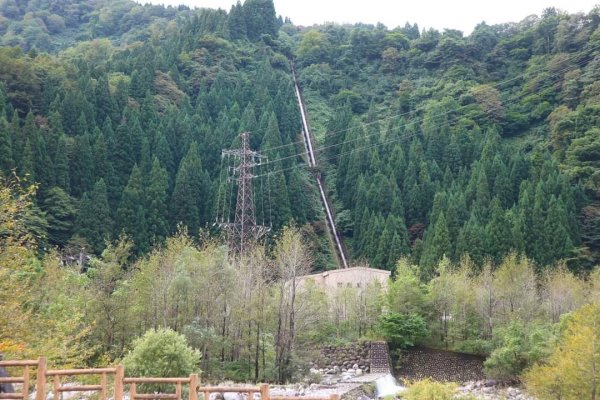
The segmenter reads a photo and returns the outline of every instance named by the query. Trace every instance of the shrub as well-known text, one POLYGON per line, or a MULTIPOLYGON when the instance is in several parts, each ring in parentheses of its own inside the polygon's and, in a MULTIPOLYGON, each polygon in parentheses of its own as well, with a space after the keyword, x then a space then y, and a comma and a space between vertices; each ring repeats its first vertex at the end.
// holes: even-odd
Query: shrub
POLYGON ((128 375, 133 376, 158 377, 183 377, 195 372, 199 372, 198 367, 200 356, 198 350, 189 347, 184 336, 168 328, 167 329, 151 330, 147 331, 143 336, 135 340, 133 344, 133 348, 126 356, 123 361, 128 375))
POLYGON ((387 341, 396 347, 403 348, 413 346, 421 339, 428 335, 428 331, 424 319, 419 315, 414 313, 408 314, 403 314, 390 312, 382 317, 380 324, 381 329, 387 341))
POLYGON ((426 378, 425 380, 417 381, 410 384, 407 389, 402 395, 402 399, 407 400, 451 400, 455 398, 457 389, 457 385, 453 383, 443 383, 432 381, 426 378))
POLYGON ((553 334, 550 328, 541 324, 528 324, 527 329, 521 321, 514 321, 509 325, 502 329, 498 329, 498 334, 499 346, 493 351, 485 362, 484 366, 486 375, 497 379, 506 380, 513 380, 518 379, 519 375, 527 368, 548 356, 553 339, 553 334))

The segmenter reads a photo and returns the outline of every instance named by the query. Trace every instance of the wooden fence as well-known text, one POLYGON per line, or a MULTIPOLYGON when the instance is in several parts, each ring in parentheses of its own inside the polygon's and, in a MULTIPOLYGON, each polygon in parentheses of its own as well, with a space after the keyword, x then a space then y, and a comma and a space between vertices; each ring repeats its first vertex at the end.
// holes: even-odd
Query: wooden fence
POLYGON ((254 395, 259 394, 261 400, 339 400, 339 395, 335 394, 327 397, 303 397, 271 396, 268 383, 257 386, 200 386, 200 380, 198 374, 192 374, 188 377, 176 378, 134 377, 126 378, 124 368, 121 364, 113 368, 75 369, 53 370, 47 369, 47 359, 43 357, 36 360, 8 361, 0 361, 0 367, 20 368, 21 376, 9 377, 0 377, 0 383, 20 384, 22 388, 19 393, 0 393, 0 399, 30 400, 30 390, 33 386, 31 377, 33 372, 36 378, 35 383, 36 395, 34 400, 47 400, 48 386, 52 382, 52 400, 60 400, 62 392, 93 392, 99 394, 99 400, 124 400, 125 386, 129 386, 128 400, 183 400, 184 386, 189 387, 187 400, 199 400, 199 394, 202 394, 202 400, 210 400, 211 394, 220 393, 239 393, 248 395, 247 400, 254 400, 254 395), (175 385, 175 393, 139 393, 138 390, 142 384, 162 384, 175 385), (65 385, 65 379, 73 376, 99 376, 100 384, 89 384, 65 385), (112 386, 113 392, 108 394, 112 386))

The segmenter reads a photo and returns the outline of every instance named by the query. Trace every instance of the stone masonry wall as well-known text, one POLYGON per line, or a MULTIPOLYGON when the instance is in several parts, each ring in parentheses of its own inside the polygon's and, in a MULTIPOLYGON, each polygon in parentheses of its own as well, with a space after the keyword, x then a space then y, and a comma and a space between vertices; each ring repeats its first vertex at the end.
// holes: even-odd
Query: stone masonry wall
POLYGON ((396 364, 396 375, 401 379, 415 380, 416 379, 430 378, 440 381, 451 381, 460 382, 475 381, 485 379, 483 371, 483 357, 461 353, 418 347, 402 351, 400 358, 396 364))
POLYGON ((362 373, 368 373, 370 370, 370 354, 371 342, 365 341, 347 345, 333 346, 326 346, 321 349, 318 359, 313 364, 313 368, 317 369, 329 374, 345 372, 349 370, 355 370, 360 369, 362 373))

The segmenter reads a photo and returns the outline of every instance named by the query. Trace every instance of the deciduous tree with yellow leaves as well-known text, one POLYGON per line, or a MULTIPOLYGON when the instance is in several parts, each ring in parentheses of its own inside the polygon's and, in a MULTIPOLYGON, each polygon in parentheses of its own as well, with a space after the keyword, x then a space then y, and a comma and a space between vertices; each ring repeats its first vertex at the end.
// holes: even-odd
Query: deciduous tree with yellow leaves
POLYGON ((545 364, 539 364, 535 366, 525 374, 524 379, 528 390, 540 399, 582 400, 587 399, 594 400, 600 397, 600 302, 595 302, 582 307, 566 318, 564 329, 556 349, 545 364))
POLYGON ((35 187, 23 188, 21 183, 16 178, 10 179, 0 178, 0 310, 0 352, 5 352, 11 358, 33 358, 43 355, 48 357, 51 365, 62 366, 81 365, 89 356, 91 348, 87 347, 85 340, 90 328, 82 325, 83 313, 81 308, 79 275, 60 265, 59 258, 51 252, 41 260, 36 257, 36 243, 28 231, 25 217, 32 203, 35 187))

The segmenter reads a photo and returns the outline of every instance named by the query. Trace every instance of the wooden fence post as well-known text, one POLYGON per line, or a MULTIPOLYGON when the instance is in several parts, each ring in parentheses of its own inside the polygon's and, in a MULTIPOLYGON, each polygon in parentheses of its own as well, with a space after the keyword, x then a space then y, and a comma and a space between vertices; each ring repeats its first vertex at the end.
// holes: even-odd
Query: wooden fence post
MULTIPOLYGON (((116 368, 114 380, 114 400, 122 400, 123 398, 124 386, 124 366, 121 364, 116 366, 116 368)), ((38 400, 40 399, 35 399, 38 400)))
POLYGON ((268 384, 261 384, 260 386, 260 390, 261 400, 268 400, 270 399, 269 386, 268 384))
POLYGON ((45 357, 40 357, 38 360, 36 386, 36 400, 46 400, 46 382, 47 360, 45 357))
POLYGON ((53 384, 53 400, 59 400, 60 398, 60 391, 59 391, 61 384, 60 379, 60 375, 54 375, 53 384))
POLYGON ((189 395, 189 400, 198 400, 198 394, 199 378, 198 374, 190 374, 189 395))
POLYGON ((137 395, 137 390, 136 383, 132 383, 130 386, 130 400, 135 400, 137 395))
POLYGON ((106 400, 107 398, 107 375, 106 373, 102 373, 101 376, 101 381, 100 385, 101 387, 100 396, 100 400, 106 400))
POLYGON ((177 400, 183 400, 181 399, 182 395, 182 384, 181 382, 177 382, 176 385, 176 396, 177 400))
POLYGON ((29 396, 30 376, 30 367, 31 366, 27 365, 24 367, 23 376, 23 386, 22 390, 23 398, 24 400, 28 400, 29 396))

